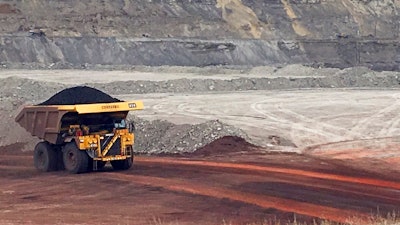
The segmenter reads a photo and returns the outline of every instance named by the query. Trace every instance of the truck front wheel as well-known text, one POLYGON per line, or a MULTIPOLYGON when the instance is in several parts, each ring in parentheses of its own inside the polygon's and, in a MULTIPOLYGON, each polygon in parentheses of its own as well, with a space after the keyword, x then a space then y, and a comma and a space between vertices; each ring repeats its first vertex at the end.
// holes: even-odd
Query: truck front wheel
POLYGON ((133 163, 133 157, 129 158, 128 158, 124 160, 120 160, 110 161, 111 164, 114 170, 126 170, 130 168, 131 168, 131 167, 133 163))
POLYGON ((40 142, 35 146, 34 155, 34 166, 40 171, 44 172, 48 172, 57 170, 57 163, 58 165, 57 158, 57 153, 49 143, 44 141, 45 142, 40 142))
POLYGON ((83 173, 88 171, 88 163, 89 159, 87 153, 84 151, 79 150, 75 143, 72 142, 67 144, 63 147, 63 160, 65 169, 71 173, 77 174, 78 173, 83 173))

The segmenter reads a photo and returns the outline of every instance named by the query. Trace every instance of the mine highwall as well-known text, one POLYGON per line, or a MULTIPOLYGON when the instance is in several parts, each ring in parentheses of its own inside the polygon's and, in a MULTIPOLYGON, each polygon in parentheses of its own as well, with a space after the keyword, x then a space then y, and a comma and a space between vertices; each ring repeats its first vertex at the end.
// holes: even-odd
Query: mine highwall
POLYGON ((344 68, 356 66, 365 66, 375 70, 399 70, 400 54, 400 43, 395 40, 361 40, 342 37, 337 39, 319 40, 244 40, 210 40, 188 39, 158 39, 144 38, 136 39, 111 37, 107 38, 93 37, 57 37, 35 36, 2 36, 0 40, 0 62, 3 68, 78 68, 94 66, 118 66, 127 67, 136 65, 155 66, 167 65, 174 66, 213 66, 217 65, 240 66, 261 66, 266 65, 301 64, 323 67, 329 67, 344 68))

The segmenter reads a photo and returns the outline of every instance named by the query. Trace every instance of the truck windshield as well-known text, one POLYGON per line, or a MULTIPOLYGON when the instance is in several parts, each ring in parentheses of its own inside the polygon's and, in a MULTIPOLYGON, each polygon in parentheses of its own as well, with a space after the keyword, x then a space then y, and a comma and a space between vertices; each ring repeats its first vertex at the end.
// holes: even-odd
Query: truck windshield
POLYGON ((119 121, 115 121, 114 125, 116 129, 117 128, 126 128, 126 123, 124 119, 123 119, 119 121))

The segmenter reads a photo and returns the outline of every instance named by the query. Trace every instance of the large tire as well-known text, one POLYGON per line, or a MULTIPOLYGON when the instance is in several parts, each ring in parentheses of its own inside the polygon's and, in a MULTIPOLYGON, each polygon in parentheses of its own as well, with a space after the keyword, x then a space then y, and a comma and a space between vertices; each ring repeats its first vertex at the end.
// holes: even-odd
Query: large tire
POLYGON ((48 142, 44 141, 39 143, 35 146, 34 155, 34 166, 40 171, 44 172, 48 172, 57 170, 57 168, 58 160, 56 151, 53 148, 48 142))
POLYGON ((133 157, 129 158, 128 158, 124 160, 120 160, 110 161, 111 164, 114 170, 126 170, 131 168, 133 164, 133 157))
POLYGON ((77 174, 79 173, 83 173, 88 171, 88 168, 89 158, 86 152, 78 149, 75 143, 72 142, 67 144, 63 147, 63 160, 65 169, 71 173, 77 174))

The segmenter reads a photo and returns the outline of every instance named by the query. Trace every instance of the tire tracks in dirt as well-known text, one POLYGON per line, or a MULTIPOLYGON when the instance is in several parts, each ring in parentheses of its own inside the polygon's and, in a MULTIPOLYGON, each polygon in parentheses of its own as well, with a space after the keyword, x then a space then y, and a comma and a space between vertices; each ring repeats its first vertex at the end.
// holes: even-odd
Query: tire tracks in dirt
POLYGON ((282 182, 289 184, 300 185, 304 187, 315 188, 327 190, 366 197, 380 199, 386 202, 395 203, 399 203, 400 193, 397 193, 397 197, 392 196, 396 195, 391 188, 385 187, 378 187, 368 184, 361 189, 359 183, 348 182, 336 183, 336 185, 332 186, 331 181, 336 181, 332 179, 324 179, 319 176, 309 177, 311 176, 301 176, 300 174, 302 170, 294 170, 299 173, 283 173, 282 171, 275 173, 272 168, 269 172, 267 167, 257 166, 246 164, 234 164, 222 163, 222 166, 219 166, 220 163, 206 161, 206 164, 200 164, 195 161, 197 163, 193 164, 185 160, 185 164, 181 161, 177 162, 174 160, 170 163, 169 159, 163 160, 164 158, 153 160, 150 158, 140 158, 135 160, 137 164, 147 166, 155 166, 176 168, 178 166, 184 166, 191 171, 205 170, 238 175, 238 174, 251 175, 251 180, 261 182, 265 181, 265 175, 268 175, 268 179, 277 182, 282 182))
MULTIPOLYGON (((239 170, 250 172, 277 173, 301 176, 305 177, 344 182, 367 185, 398 190, 400 190, 400 182, 369 178, 361 177, 354 177, 336 174, 331 174, 297 169, 283 168, 278 167, 264 166, 249 164, 237 163, 205 161, 184 159, 180 159, 165 157, 135 157, 135 162, 143 164, 155 164, 159 165, 161 164, 174 165, 197 166, 206 167, 210 168, 211 167, 215 168, 239 170)), ((0 168, 30 168, 30 166, 10 165, 0 165, 0 168)), ((32 156, 15 156, 15 158, 24 158, 27 159, 32 158, 32 156)), ((12 156, 7 156, 13 158, 12 156)))
MULTIPOLYGON (((167 190, 211 197, 221 199, 227 199, 255 205, 265 208, 274 208, 278 210, 295 213, 307 216, 330 220, 343 223, 347 222, 352 218, 356 218, 362 221, 370 219, 371 214, 348 208, 332 207, 329 205, 322 205, 311 202, 289 199, 289 198, 257 193, 234 189, 219 184, 201 183, 180 177, 169 177, 165 178, 154 175, 139 175, 116 173, 112 173, 111 179, 117 179, 145 185, 160 187, 167 190)), ((287 182, 285 175, 289 175, 295 177, 312 178, 352 184, 352 188, 346 187, 332 187, 316 181, 307 185, 303 185, 305 182, 298 181, 300 185, 323 189, 328 189, 334 192, 343 192, 355 195, 379 199, 390 202, 393 206, 399 203, 398 198, 390 195, 397 193, 400 189, 400 183, 396 182, 370 178, 356 177, 341 175, 316 172, 297 169, 291 169, 275 167, 254 165, 241 163, 233 163, 209 161, 200 161, 184 159, 161 158, 145 157, 137 157, 135 161, 140 165, 159 166, 172 166, 179 176, 179 170, 182 170, 181 166, 186 166, 196 171, 203 171, 212 168, 221 173, 227 173, 226 169, 229 169, 228 173, 239 174, 246 171, 253 181, 258 181, 258 176, 262 181, 260 173, 275 173, 283 175, 282 179, 287 183, 296 183, 296 181, 290 180, 287 182), (364 189, 356 190, 357 185, 361 185, 361 187, 367 187, 368 192, 361 192, 366 190, 364 189), (383 193, 382 197, 378 193, 383 193), (380 190, 372 191, 376 189, 382 189, 380 190)))
POLYGON ((280 128, 285 127, 289 134, 292 141, 298 146, 306 146, 309 144, 324 143, 330 140, 341 140, 349 135, 353 136, 356 135, 360 136, 360 134, 356 132, 350 132, 345 128, 314 119, 291 110, 282 103, 274 103, 269 100, 262 100, 251 104, 250 108, 256 112, 266 117, 270 121, 274 121, 275 125, 280 128), (269 110, 266 110, 265 105, 268 105, 269 110), (312 143, 306 143, 310 141, 312 143))
MULTIPOLYGON (((260 181, 261 183, 263 176, 256 172, 268 173, 270 179, 280 182, 284 182, 288 184, 293 184, 334 191, 381 199, 385 201, 393 202, 397 203, 399 198, 390 196, 393 194, 385 185, 384 190, 378 190, 375 186, 373 190, 368 190, 368 192, 362 191, 361 192, 358 186, 348 186, 344 187, 337 185, 334 187, 328 184, 321 182, 317 182, 320 177, 315 180, 315 177, 302 177, 297 173, 293 174, 297 177, 293 177, 291 172, 286 174, 281 171, 274 175, 274 170, 269 171, 265 167, 243 164, 222 163, 222 167, 220 162, 205 162, 207 164, 199 163, 203 161, 186 161, 165 159, 165 158, 136 157, 135 162, 137 164, 151 166, 173 166, 171 167, 180 166, 189 166, 190 170, 198 171, 200 166, 201 170, 213 169, 219 172, 235 174, 252 174, 252 181, 260 181), (381 194, 385 191, 385 195, 381 194), (257 179, 258 176, 261 179, 257 179)), ((0 170, 31 170, 34 168, 30 166, 14 165, 0 165, 0 170)), ((32 158, 28 156, 22 157, 20 156, 16 158, 32 158)), ((330 179, 323 179, 329 181, 330 179)), ((301 171, 300 169, 295 171, 301 171)))
MULTIPOLYGON (((363 177, 359 177, 318 172, 299 169, 284 168, 277 166, 259 165, 244 163, 238 163, 211 161, 202 161, 184 158, 154 157, 136 157, 135 162, 139 165, 152 167, 165 167, 175 171, 172 177, 159 177, 163 171, 155 168, 152 173, 147 175, 116 172, 93 173, 89 175, 100 178, 114 179, 131 182, 137 184, 163 188, 168 191, 198 195, 220 199, 227 199, 266 208, 273 208, 281 211, 290 212, 307 216, 345 223, 354 217, 363 221, 369 219, 371 214, 367 213, 368 207, 361 204, 366 200, 383 204, 399 205, 400 182, 363 177), (221 183, 212 183, 213 179, 203 181, 182 177, 178 173, 192 173, 192 170, 196 172, 211 172, 231 176, 233 180, 237 176, 246 176, 246 181, 263 183, 267 180, 273 183, 289 184, 289 189, 291 184, 299 189, 290 194, 304 193, 306 197, 300 198, 293 198, 286 194, 275 195, 270 193, 256 192, 248 188, 243 189, 236 186, 225 185, 221 183), (327 198, 345 198, 349 195, 351 199, 363 198, 351 207, 340 207, 340 204, 344 204, 347 200, 338 204, 326 203, 320 200, 308 200, 307 197, 315 198, 327 194, 327 198), (312 190, 328 190, 328 192, 323 191, 314 195, 312 190)), ((34 170, 30 167, 19 165, 0 165, 0 170, 34 170)), ((281 189, 275 187, 274 191, 285 192, 285 189, 281 189)), ((15 158, 32 158, 29 156, 16 156, 15 158)), ((130 172, 135 173, 135 169, 130 172)))
POLYGON ((252 204, 265 208, 272 208, 288 212, 292 212, 307 216, 330 220, 343 223, 349 222, 349 219, 356 217, 362 221, 367 221, 370 215, 351 210, 344 210, 336 208, 318 205, 281 198, 237 191, 225 188, 213 187, 196 183, 196 184, 178 179, 165 178, 136 175, 117 173, 109 173, 109 179, 113 179, 122 180, 138 184, 161 187, 167 190, 211 197, 222 199, 228 199, 245 203, 252 204))
MULTIPOLYGON (((351 183, 368 185, 386 188, 392 188, 390 189, 400 190, 400 182, 369 178, 361 177, 354 177, 336 174, 331 174, 297 169, 283 168, 278 167, 264 166, 249 164, 237 163, 221 162, 205 161, 184 159, 180 159, 165 157, 135 157, 135 163, 155 164, 159 165, 160 164, 179 165, 194 166, 209 167, 231 169, 252 172, 256 171, 266 173, 277 173, 295 175, 307 177, 311 178, 315 178, 327 180, 339 181, 351 183)), ((29 166, 11 165, 0 165, 1 168, 29 168, 29 166)), ((8 157, 21 159, 22 158, 27 159, 32 158, 32 156, 6 156, 8 157)))
POLYGON ((386 188, 392 188, 390 189, 400 190, 400 182, 389 181, 369 178, 357 177, 353 177, 341 175, 316 172, 296 169, 280 168, 278 167, 262 166, 247 164, 234 163, 220 162, 202 161, 188 160, 180 160, 169 158, 147 158, 137 157, 134 161, 141 162, 146 162, 162 164, 185 165, 198 166, 211 167, 222 168, 239 169, 249 171, 254 171, 270 173, 269 172, 295 175, 307 177, 316 178, 335 181, 339 181, 358 184, 369 185, 386 188))
POLYGON ((180 118, 197 121, 217 119, 242 128, 257 144, 264 146, 269 144, 262 137, 272 134, 290 139, 297 146, 301 148, 313 145, 329 142, 338 142, 350 139, 360 139, 372 137, 392 136, 399 132, 400 117, 397 116, 396 111, 400 105, 400 95, 391 91, 374 93, 370 90, 334 89, 336 90, 316 90, 317 94, 308 90, 294 90, 276 93, 265 91, 251 91, 247 93, 251 98, 243 94, 231 93, 222 93, 211 97, 208 93, 201 96, 190 95, 184 96, 169 96, 164 99, 150 100, 148 105, 157 117, 167 119, 172 115, 175 121, 180 118), (217 107, 210 103, 210 98, 214 98, 218 103, 217 107), (336 119, 339 115, 342 119, 336 119), (255 128, 260 132, 254 132, 255 128), (323 110, 320 114, 318 110, 323 110))
POLYGON ((32 168, 32 167, 25 166, 13 165, 0 165, 0 170, 28 170, 32 168))
POLYGON ((400 107, 400 94, 392 94, 391 97, 394 101, 393 103, 381 109, 369 116, 362 119, 356 124, 355 124, 351 130, 351 132, 363 132, 367 130, 370 125, 371 124, 375 124, 384 118, 384 124, 383 123, 380 131, 379 130, 379 135, 382 136, 382 135, 387 136, 387 134, 393 134, 393 129, 394 124, 398 124, 400 119, 398 116, 391 116, 394 115, 398 115, 398 110, 400 107), (389 126, 382 126, 386 124, 389 126))

